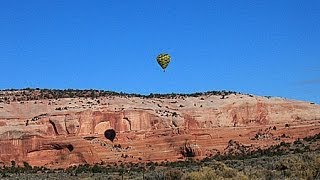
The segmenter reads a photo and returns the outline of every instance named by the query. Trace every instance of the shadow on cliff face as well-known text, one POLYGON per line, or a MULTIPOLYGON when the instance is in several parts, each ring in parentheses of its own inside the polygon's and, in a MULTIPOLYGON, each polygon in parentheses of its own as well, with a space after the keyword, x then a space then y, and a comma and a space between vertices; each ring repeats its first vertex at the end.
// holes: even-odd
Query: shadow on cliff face
POLYGON ((71 152, 75 149, 74 148, 72 144, 48 144, 44 146, 41 150, 51 150, 49 149, 56 150, 61 150, 66 149, 70 152, 71 152))
POLYGON ((49 122, 52 126, 54 130, 55 135, 59 135, 56 125, 52 120, 49 120, 49 122))
POLYGON ((191 144, 187 142, 185 142, 184 146, 180 148, 180 152, 183 156, 184 157, 190 158, 191 157, 195 157, 196 155, 196 151, 194 145, 191 144))
POLYGON ((113 142, 116 136, 116 133, 114 129, 109 129, 104 132, 104 136, 112 142, 113 142))

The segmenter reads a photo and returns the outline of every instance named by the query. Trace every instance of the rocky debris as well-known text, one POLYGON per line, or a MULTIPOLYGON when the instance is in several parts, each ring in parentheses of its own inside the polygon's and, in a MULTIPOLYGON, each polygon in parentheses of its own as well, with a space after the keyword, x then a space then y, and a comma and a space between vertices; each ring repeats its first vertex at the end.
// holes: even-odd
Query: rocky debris
POLYGON ((269 127, 265 129, 264 130, 260 129, 259 130, 255 135, 256 136, 252 139, 258 140, 269 139, 274 137, 273 133, 272 132, 272 131, 276 131, 276 127, 275 126, 273 127, 269 127))

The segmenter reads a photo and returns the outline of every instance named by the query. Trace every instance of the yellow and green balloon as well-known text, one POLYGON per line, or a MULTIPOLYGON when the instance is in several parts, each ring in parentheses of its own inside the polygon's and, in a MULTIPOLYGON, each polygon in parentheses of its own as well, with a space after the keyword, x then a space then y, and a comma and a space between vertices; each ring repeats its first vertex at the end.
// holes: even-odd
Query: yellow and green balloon
POLYGON ((169 54, 159 54, 157 57, 157 61, 158 63, 164 71, 165 71, 165 70, 170 62, 171 57, 170 56, 169 54))

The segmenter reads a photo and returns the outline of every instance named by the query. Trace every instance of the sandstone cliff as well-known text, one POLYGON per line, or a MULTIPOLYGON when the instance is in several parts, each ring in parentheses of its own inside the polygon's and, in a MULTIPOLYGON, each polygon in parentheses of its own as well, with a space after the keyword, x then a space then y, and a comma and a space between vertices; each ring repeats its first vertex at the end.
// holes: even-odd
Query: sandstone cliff
POLYGON ((61 98, 57 99, 47 98, 32 100, 8 101, 4 100, 8 93, 2 92, 0 104, 0 164, 8 164, 13 160, 18 163, 27 162, 33 166, 64 167, 81 163, 122 162, 172 161, 192 156, 199 159, 213 155, 218 152, 224 152, 230 140, 235 140, 253 148, 264 148, 282 141, 290 142, 303 137, 320 133, 320 106, 312 103, 289 100, 278 98, 262 97, 233 93, 225 95, 218 95, 206 94, 194 97, 190 96, 156 97, 150 98, 130 96, 103 96, 91 98, 82 97, 78 98, 61 98), (108 129, 115 129, 116 137, 112 143, 103 134, 108 129))

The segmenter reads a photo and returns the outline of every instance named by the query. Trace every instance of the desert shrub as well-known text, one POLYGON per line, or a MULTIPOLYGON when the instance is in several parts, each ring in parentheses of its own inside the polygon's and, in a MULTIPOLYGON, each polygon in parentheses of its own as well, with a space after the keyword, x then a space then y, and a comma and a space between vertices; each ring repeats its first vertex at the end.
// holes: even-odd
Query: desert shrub
POLYGON ((185 178, 191 180, 206 179, 204 180, 219 179, 248 179, 244 174, 244 173, 237 170, 229 167, 224 164, 224 163, 215 161, 217 162, 213 162, 210 167, 204 167, 202 168, 198 171, 194 171, 187 174, 185 178))
POLYGON ((222 177, 225 178, 231 178, 242 179, 246 179, 246 178, 243 173, 238 171, 235 169, 229 167, 225 164, 221 162, 217 162, 213 167, 214 167, 216 174, 217 174, 222 177))
POLYGON ((281 173, 277 171, 273 171, 264 169, 250 168, 249 168, 245 170, 245 174, 250 178, 248 179, 271 179, 269 180, 274 179, 280 179, 284 176, 281 176, 281 173))
POLYGON ((183 172, 179 170, 173 169, 171 170, 167 170, 169 171, 165 172, 164 177, 165 180, 180 180, 182 178, 183 174, 183 172))
POLYGON ((163 180, 165 179, 164 172, 158 171, 152 171, 150 172, 145 175, 145 179, 148 180, 163 180))
POLYGON ((187 180, 208 180, 219 179, 223 179, 222 177, 218 176, 212 168, 206 167, 204 167, 198 171, 194 171, 187 174, 185 178, 187 180))
POLYGON ((282 171, 284 177, 304 179, 314 179, 316 176, 320 168, 320 154, 312 154, 314 153, 309 154, 305 153, 307 154, 299 155, 291 155, 287 157, 282 159, 276 163, 276 170, 282 171))
POLYGON ((30 165, 28 164, 30 163, 24 162, 23 163, 24 167, 28 172, 28 170, 32 170, 32 166, 30 165))
POLYGON ((261 157, 257 158, 242 160, 242 162, 239 160, 228 160, 223 162, 228 166, 244 172, 245 175, 252 179, 314 179, 317 175, 317 169, 319 172, 320 166, 320 156, 318 152, 307 152, 309 153, 297 154, 291 154, 279 156, 266 157, 261 157))
POLYGON ((100 166, 96 164, 91 168, 91 172, 94 173, 101 173, 103 171, 103 167, 100 166))

